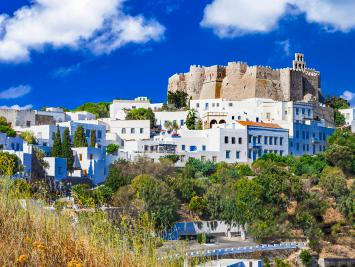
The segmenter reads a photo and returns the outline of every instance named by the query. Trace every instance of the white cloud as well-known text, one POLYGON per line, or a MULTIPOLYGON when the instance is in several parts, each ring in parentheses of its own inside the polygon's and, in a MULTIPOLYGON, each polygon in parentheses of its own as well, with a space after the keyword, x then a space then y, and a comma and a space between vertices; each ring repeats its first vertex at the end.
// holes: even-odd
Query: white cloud
POLYGON ((21 106, 17 105, 9 106, 0 106, 0 109, 9 109, 24 110, 28 110, 33 108, 33 105, 29 104, 30 105, 21 106))
POLYGON ((212 28, 217 35, 221 37, 232 37, 245 34, 254 33, 264 33, 269 32, 277 28, 279 20, 285 16, 297 16, 302 13, 304 13, 308 22, 321 24, 329 29, 346 32, 355 28, 355 1, 351 0, 281 0, 265 0, 261 1, 239 0, 214 0, 211 4, 207 5, 204 11, 204 16, 201 25, 205 27, 212 28), (288 12, 291 10, 299 12, 288 12))
POLYGON ((344 91, 342 95, 340 97, 350 102, 351 101, 355 98, 355 93, 354 93, 350 91, 346 90, 347 91, 344 91))
POLYGON ((0 60, 7 61, 20 61, 29 60, 31 50, 41 51, 47 44, 55 48, 68 47, 76 49, 83 48, 88 48, 92 49, 97 53, 104 53, 103 47, 109 43, 109 52, 129 42, 141 43, 151 40, 158 40, 164 35, 164 27, 157 22, 148 20, 141 16, 131 16, 123 12, 123 0, 33 0, 31 5, 20 8, 15 12, 13 16, 4 15, 0 15, 0 31, 1 35, 0 44, 0 60), (101 44, 104 38, 105 44, 101 44), (102 37, 107 35, 107 39, 102 37))
POLYGON ((77 64, 67 67, 61 67, 56 69, 52 72, 52 76, 55 78, 64 78, 76 73, 80 72, 81 66, 82 65, 81 63, 77 63, 77 64))
POLYGON ((275 43, 279 49, 283 52, 286 57, 287 55, 287 57, 291 55, 291 43, 289 39, 285 39, 287 40, 280 41, 276 41, 275 43))
POLYGON ((31 87, 27 85, 20 85, 16 87, 12 87, 0 92, 0 99, 14 99, 19 98, 27 94, 31 91, 31 87))
POLYGON ((261 1, 239 0, 214 0, 211 4, 207 5, 204 11, 204 17, 201 23, 201 26, 213 28, 216 34, 221 37, 231 37, 241 35, 248 33, 258 33, 267 32, 276 27, 278 21, 285 12, 287 5, 287 0, 265 0, 261 1))

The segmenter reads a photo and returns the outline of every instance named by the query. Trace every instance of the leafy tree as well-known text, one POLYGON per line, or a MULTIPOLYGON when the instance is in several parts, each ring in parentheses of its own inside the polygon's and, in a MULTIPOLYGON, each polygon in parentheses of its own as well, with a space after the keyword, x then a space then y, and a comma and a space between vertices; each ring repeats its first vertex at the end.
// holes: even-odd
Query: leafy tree
POLYGON ((188 94, 185 92, 181 91, 171 92, 169 90, 167 100, 168 104, 174 105, 175 108, 179 109, 187 107, 188 103, 188 94))
POLYGON ((349 194, 343 196, 340 200, 340 208, 341 212, 345 215, 348 220, 349 220, 350 224, 354 226, 355 222, 355 183, 353 183, 352 186, 351 191, 350 189, 349 194))
POLYGON ((107 186, 114 192, 115 192, 121 187, 129 184, 131 181, 133 177, 130 175, 124 172, 124 169, 128 169, 129 168, 124 168, 129 164, 125 164, 127 163, 123 161, 118 161, 110 166, 107 178, 105 184, 107 186))
POLYGON ((119 145, 115 144, 110 144, 106 147, 106 151, 107 153, 112 155, 117 153, 119 149, 119 145))
POLYGON ((85 134, 85 132, 83 126, 78 126, 74 134, 74 147, 86 147, 88 146, 87 141, 85 134))
POLYGON ((206 204, 206 200, 203 197, 193 196, 190 201, 188 206, 189 210, 196 214, 200 216, 205 212, 207 208, 206 204))
POLYGON ((337 127, 341 126, 345 124, 345 119, 343 115, 339 112, 339 109, 345 109, 350 107, 348 106, 350 106, 348 101, 340 97, 334 96, 331 97, 327 96, 325 103, 334 109, 334 120, 337 127))
POLYGON ((67 170, 71 172, 73 170, 74 160, 75 160, 74 157, 72 149, 72 146, 70 137, 70 133, 68 128, 65 128, 62 138, 62 157, 66 158, 67 162, 67 170))
POLYGON ((307 267, 311 266, 312 262, 312 258, 313 259, 311 254, 310 254, 308 250, 302 250, 300 254, 300 258, 303 265, 307 267))
POLYGON ((249 165, 245 164, 237 164, 239 165, 235 165, 237 166, 235 167, 238 172, 240 176, 250 176, 254 175, 254 174, 249 165))
POLYGON ((126 116, 126 120, 150 120, 150 126, 152 129, 155 125, 155 115, 153 111, 149 108, 149 109, 142 108, 138 108, 129 111, 126 116))
POLYGON ((147 210, 151 218, 155 223, 156 227, 161 228, 167 227, 177 219, 178 201, 173 191, 163 182, 156 179, 151 176, 142 174, 134 178, 132 182, 132 186, 137 193, 137 197, 143 200, 147 207, 147 210))
POLYGON ((90 103, 86 103, 76 108, 75 111, 85 111, 89 112, 93 114, 98 118, 105 118, 109 117, 109 113, 111 102, 106 102, 92 103, 88 102, 90 103))
POLYGON ((91 130, 90 133, 90 147, 96 147, 96 132, 95 130, 91 130))
POLYGON ((345 176, 342 171, 338 168, 334 167, 326 167, 323 171, 321 176, 320 178, 319 185, 330 195, 336 198, 340 198, 348 193, 347 185, 345 176))
POLYGON ((78 184, 73 186, 72 186, 71 190, 72 198, 73 196, 75 202, 81 206, 88 207, 94 207, 95 205, 95 199, 92 191, 91 190, 90 186, 86 184, 78 184))
POLYGON ((0 176, 10 176, 16 174, 20 169, 20 160, 15 154, 11 154, 7 152, 4 152, 0 151, 0 176))
POLYGON ((16 137, 16 132, 10 127, 6 125, 0 125, 0 132, 4 133, 9 137, 16 137))
POLYGON ((37 144, 36 138, 34 137, 33 133, 29 131, 24 131, 26 132, 21 133, 20 137, 29 144, 33 144, 33 145, 37 144))
POLYGON ((224 184, 230 181, 230 180, 234 180, 242 176, 240 174, 239 172, 234 164, 229 164, 225 162, 221 162, 216 164, 216 171, 210 176, 210 180, 211 180, 215 183, 220 183, 224 184))
POLYGON ((186 127, 190 130, 195 130, 196 128, 197 114, 195 110, 194 109, 190 109, 188 112, 185 124, 186 124, 186 127))
POLYGON ((55 136, 51 153, 52 157, 62 157, 63 155, 62 147, 61 136, 59 128, 59 126, 57 126, 57 128, 55 136))
POLYGON ((166 159, 170 161, 174 164, 179 161, 180 157, 179 155, 175 154, 168 154, 170 155, 166 155, 160 158, 161 159, 166 159))
POLYGON ((193 177, 197 177, 196 176, 197 173, 201 173, 203 175, 208 176, 215 172, 216 168, 216 165, 211 161, 202 161, 198 159, 194 158, 189 158, 185 165, 185 167, 184 172, 185 172, 187 176, 193 177))
POLYGON ((8 123, 6 118, 2 116, 0 116, 0 126, 8 126, 8 123))
POLYGON ((93 190, 93 195, 95 203, 96 204, 100 206, 101 206, 110 201, 113 194, 113 192, 111 188, 105 185, 101 185, 99 186, 93 190))
POLYGON ((32 159, 32 163, 31 180, 40 180, 44 179, 46 175, 45 173, 45 169, 48 168, 48 162, 45 161, 44 158, 46 156, 43 150, 40 149, 36 147, 33 147, 32 159))
POLYGON ((280 258, 276 258, 275 261, 275 267, 289 267, 291 266, 288 262, 284 261, 281 259, 280 258))

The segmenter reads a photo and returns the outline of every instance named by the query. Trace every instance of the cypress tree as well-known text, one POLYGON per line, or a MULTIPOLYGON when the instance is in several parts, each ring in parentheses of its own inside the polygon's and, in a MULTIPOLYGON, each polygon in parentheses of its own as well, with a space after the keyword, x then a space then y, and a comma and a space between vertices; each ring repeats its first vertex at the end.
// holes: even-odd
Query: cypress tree
POLYGON ((71 142, 69 130, 70 129, 66 128, 63 133, 62 146, 63 157, 67 159, 67 169, 68 171, 72 171, 73 169, 74 161, 74 157, 73 152, 71 148, 71 142))
POLYGON ((95 147, 96 145, 96 132, 95 130, 91 130, 90 133, 90 147, 95 147))
POLYGON ((63 156, 62 149, 61 137, 60 133, 59 126, 57 126, 57 129, 54 140, 51 154, 53 158, 54 157, 61 157, 63 156))
POLYGON ((81 126, 79 126, 76 130, 74 134, 74 147, 86 147, 88 146, 85 134, 84 128, 81 126))

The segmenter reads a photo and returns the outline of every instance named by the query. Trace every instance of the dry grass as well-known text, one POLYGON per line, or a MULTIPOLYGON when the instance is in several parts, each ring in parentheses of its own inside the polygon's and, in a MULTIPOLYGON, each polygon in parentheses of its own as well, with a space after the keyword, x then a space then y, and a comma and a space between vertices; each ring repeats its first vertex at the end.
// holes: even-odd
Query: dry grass
POLYGON ((134 228, 123 222, 119 227, 114 227, 104 212, 87 213, 80 215, 76 221, 70 216, 46 210, 37 205, 33 205, 31 200, 20 201, 7 193, 7 186, 0 182, 0 219, 0 266, 66 266, 71 267, 92 266, 172 266, 178 263, 157 262, 156 248, 159 240, 152 236, 150 224, 143 219, 136 224, 134 228))

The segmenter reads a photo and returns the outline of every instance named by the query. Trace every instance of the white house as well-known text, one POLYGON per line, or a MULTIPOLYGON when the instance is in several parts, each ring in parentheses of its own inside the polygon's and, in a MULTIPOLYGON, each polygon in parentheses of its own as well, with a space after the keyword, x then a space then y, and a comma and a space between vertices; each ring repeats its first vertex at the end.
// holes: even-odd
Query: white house
MULTIPOLYGON (((15 130, 18 132, 24 132, 28 131, 32 133, 36 139, 38 145, 44 147, 52 147, 55 136, 57 130, 57 126, 55 125, 36 125, 38 126, 33 126, 24 128, 20 127, 16 127, 15 130)), ((59 129, 62 137, 63 131, 64 133, 65 127, 60 126, 59 129)))
POLYGON ((0 117, 5 117, 7 121, 11 126, 12 127, 17 127, 15 126, 22 127, 28 127, 32 125, 35 125, 36 120, 35 117, 35 113, 33 110, 29 109, 23 110, 12 108, 0 108, 0 117))
POLYGON ((44 160, 45 161, 47 162, 49 166, 45 169, 46 175, 55 179, 56 180, 62 180, 66 178, 67 176, 67 161, 65 158, 53 157, 45 157, 44 160))
POLYGON ((109 119, 99 119, 100 123, 106 126, 107 131, 106 133, 107 143, 114 143, 120 145, 121 147, 125 145, 125 141, 134 140, 144 140, 149 139, 151 134, 150 129, 150 120, 118 120, 107 118, 109 119))
POLYGON ((346 125, 347 125, 351 126, 353 121, 355 120, 355 107, 351 107, 353 108, 345 109, 340 109, 339 112, 344 116, 346 121, 346 125))
POLYGON ((35 114, 37 115, 48 116, 52 116, 55 122, 57 123, 66 121, 66 115, 63 109, 64 108, 51 107, 47 107, 49 108, 45 108, 45 110, 35 110, 35 114))
POLYGON ((106 145, 106 126, 101 123, 97 120, 86 120, 82 121, 70 121, 56 124, 61 127, 65 127, 69 128, 70 133, 72 140, 75 132, 78 127, 81 126, 84 128, 85 135, 87 139, 88 145, 90 142, 90 136, 91 130, 95 131, 96 133, 96 142, 98 147, 104 148, 106 145))
POLYGON ((155 111, 162 109, 163 103, 151 104, 149 99, 146 97, 138 97, 133 100, 113 100, 113 102, 110 106, 110 118, 113 119, 124 120, 126 116, 125 110, 126 111, 128 111, 134 109, 143 108, 147 109, 149 108, 155 111))
POLYGON ((104 182, 107 176, 107 171, 105 159, 105 152, 98 148, 86 147, 82 147, 78 148, 74 148, 72 149, 74 153, 75 158, 74 167, 76 169, 81 169, 81 177, 86 177, 92 179, 94 184, 98 184, 104 182))
POLYGON ((5 150, 22 151, 24 142, 22 138, 18 137, 10 137, 5 134, 0 132, 0 151, 1 149, 5 150))
POLYGON ((65 112, 65 121, 79 121, 92 120, 96 120, 96 116, 93 114, 89 112, 85 111, 76 111, 72 112, 65 112))
POLYGON ((162 130, 167 130, 165 126, 165 123, 168 121, 172 122, 177 124, 179 128, 182 128, 185 124, 185 123, 187 116, 188 111, 161 111, 157 112, 158 111, 154 112, 156 121, 156 125, 161 127, 162 130))

